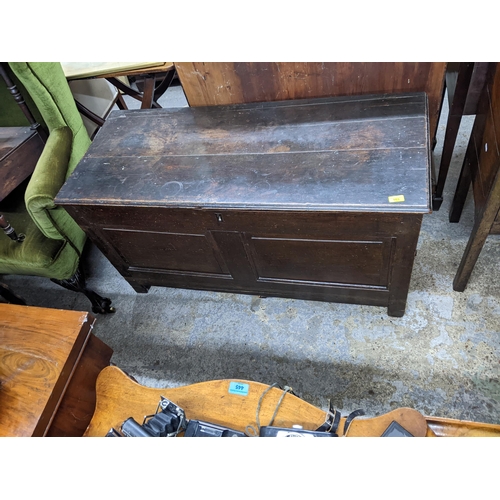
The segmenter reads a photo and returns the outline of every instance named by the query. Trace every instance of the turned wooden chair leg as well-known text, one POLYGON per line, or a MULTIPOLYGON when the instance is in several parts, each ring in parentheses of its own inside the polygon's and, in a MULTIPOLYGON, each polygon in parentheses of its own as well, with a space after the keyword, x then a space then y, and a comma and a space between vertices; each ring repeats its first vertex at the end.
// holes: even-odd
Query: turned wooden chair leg
POLYGON ((18 235, 15 230, 5 218, 1 213, 0 215, 0 227, 10 239, 19 243, 23 242, 25 238, 25 234, 21 233, 18 235))

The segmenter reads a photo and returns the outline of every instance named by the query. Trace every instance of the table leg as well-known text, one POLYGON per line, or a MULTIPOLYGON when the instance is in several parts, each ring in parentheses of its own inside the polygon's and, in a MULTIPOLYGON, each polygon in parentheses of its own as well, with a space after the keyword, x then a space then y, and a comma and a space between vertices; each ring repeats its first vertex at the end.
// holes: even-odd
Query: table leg
MULTIPOLYGON (((121 81, 117 78, 113 77, 109 77, 105 79, 124 93, 129 96, 141 102, 142 104, 144 96, 143 93, 137 91, 128 86, 121 81)), ((153 100, 150 106, 152 108, 161 108, 161 106, 153 100)))
POLYGON ((471 161, 476 161, 474 168, 477 168, 477 161, 474 148, 473 138, 471 138, 463 163, 453 200, 450 207, 449 220, 451 223, 455 223, 459 222, 468 193, 471 183, 471 161))
POLYGON ((463 292, 466 287, 477 260, 489 233, 491 228, 492 222, 483 218, 475 224, 471 234, 466 248, 463 255, 455 277, 453 283, 453 291, 463 292))
POLYGON ((176 73, 176 69, 173 69, 167 73, 161 82, 158 86, 156 86, 154 93, 154 101, 158 101, 158 100, 165 92, 169 87, 176 73))
POLYGON ((464 291, 477 260, 485 242, 487 237, 490 233, 500 208, 500 170, 498 170, 495 179, 484 208, 481 214, 476 214, 476 220, 453 283, 453 289, 460 292, 464 291))
POLYGON ((155 75, 145 75, 143 96, 141 105, 141 109, 151 109, 153 105, 154 99, 154 94, 156 79, 155 75))
POLYGON ((126 104, 124 98, 123 100, 123 95, 119 91, 116 103, 119 109, 122 110, 128 110, 128 106, 126 104))
POLYGON ((455 90, 449 112, 438 176, 433 199, 433 209, 438 210, 443 200, 443 191, 451 161, 458 132, 460 127, 461 122, 474 67, 474 63, 461 63, 459 71, 455 90))

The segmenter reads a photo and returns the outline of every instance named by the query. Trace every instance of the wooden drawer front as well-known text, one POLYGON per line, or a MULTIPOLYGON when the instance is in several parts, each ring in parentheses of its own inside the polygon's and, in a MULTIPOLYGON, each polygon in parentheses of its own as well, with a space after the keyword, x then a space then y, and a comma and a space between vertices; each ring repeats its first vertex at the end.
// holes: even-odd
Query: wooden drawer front
POLYGON ((323 212, 304 212, 245 210, 230 210, 222 208, 218 210, 198 209, 183 209, 167 207, 159 207, 67 206, 68 213, 85 229, 94 228, 99 230, 103 228, 109 229, 167 233, 194 234, 203 234, 207 231, 219 231, 244 232, 258 236, 273 236, 287 238, 297 236, 304 239, 338 239, 341 235, 352 241, 367 239, 379 240, 384 237, 406 233, 415 223, 414 214, 398 214, 323 212))
POLYGON ((376 286, 386 288, 388 284, 388 274, 391 251, 391 240, 379 241, 350 241, 295 239, 256 237, 248 237, 246 241, 259 281, 284 281, 307 282, 307 284, 342 284, 376 286))
POLYGON ((108 242, 112 244, 129 267, 157 270, 213 274, 221 275, 229 273, 222 260, 216 258, 212 241, 204 234, 187 234, 160 232, 150 232, 126 230, 104 229, 104 233, 108 242))

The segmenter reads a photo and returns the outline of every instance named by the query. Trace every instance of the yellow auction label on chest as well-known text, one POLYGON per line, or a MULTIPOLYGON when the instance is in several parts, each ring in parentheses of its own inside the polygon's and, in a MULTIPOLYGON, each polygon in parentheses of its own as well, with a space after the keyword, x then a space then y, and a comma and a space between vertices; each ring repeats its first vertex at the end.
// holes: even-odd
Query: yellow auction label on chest
POLYGON ((404 195, 397 195, 393 196, 389 196, 387 200, 391 203, 395 203, 404 202, 405 200, 405 199, 404 195))

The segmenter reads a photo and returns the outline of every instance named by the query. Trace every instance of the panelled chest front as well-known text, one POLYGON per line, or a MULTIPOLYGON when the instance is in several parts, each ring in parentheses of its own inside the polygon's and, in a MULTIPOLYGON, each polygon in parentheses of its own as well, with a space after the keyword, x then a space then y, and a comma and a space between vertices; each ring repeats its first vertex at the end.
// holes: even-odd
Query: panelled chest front
POLYGON ((424 93, 332 98, 200 108, 179 108, 112 112, 83 159, 56 197, 56 204, 63 205, 137 292, 145 292, 151 286, 167 286, 385 306, 391 316, 403 316, 422 216, 430 211, 430 172, 427 100, 424 93))

